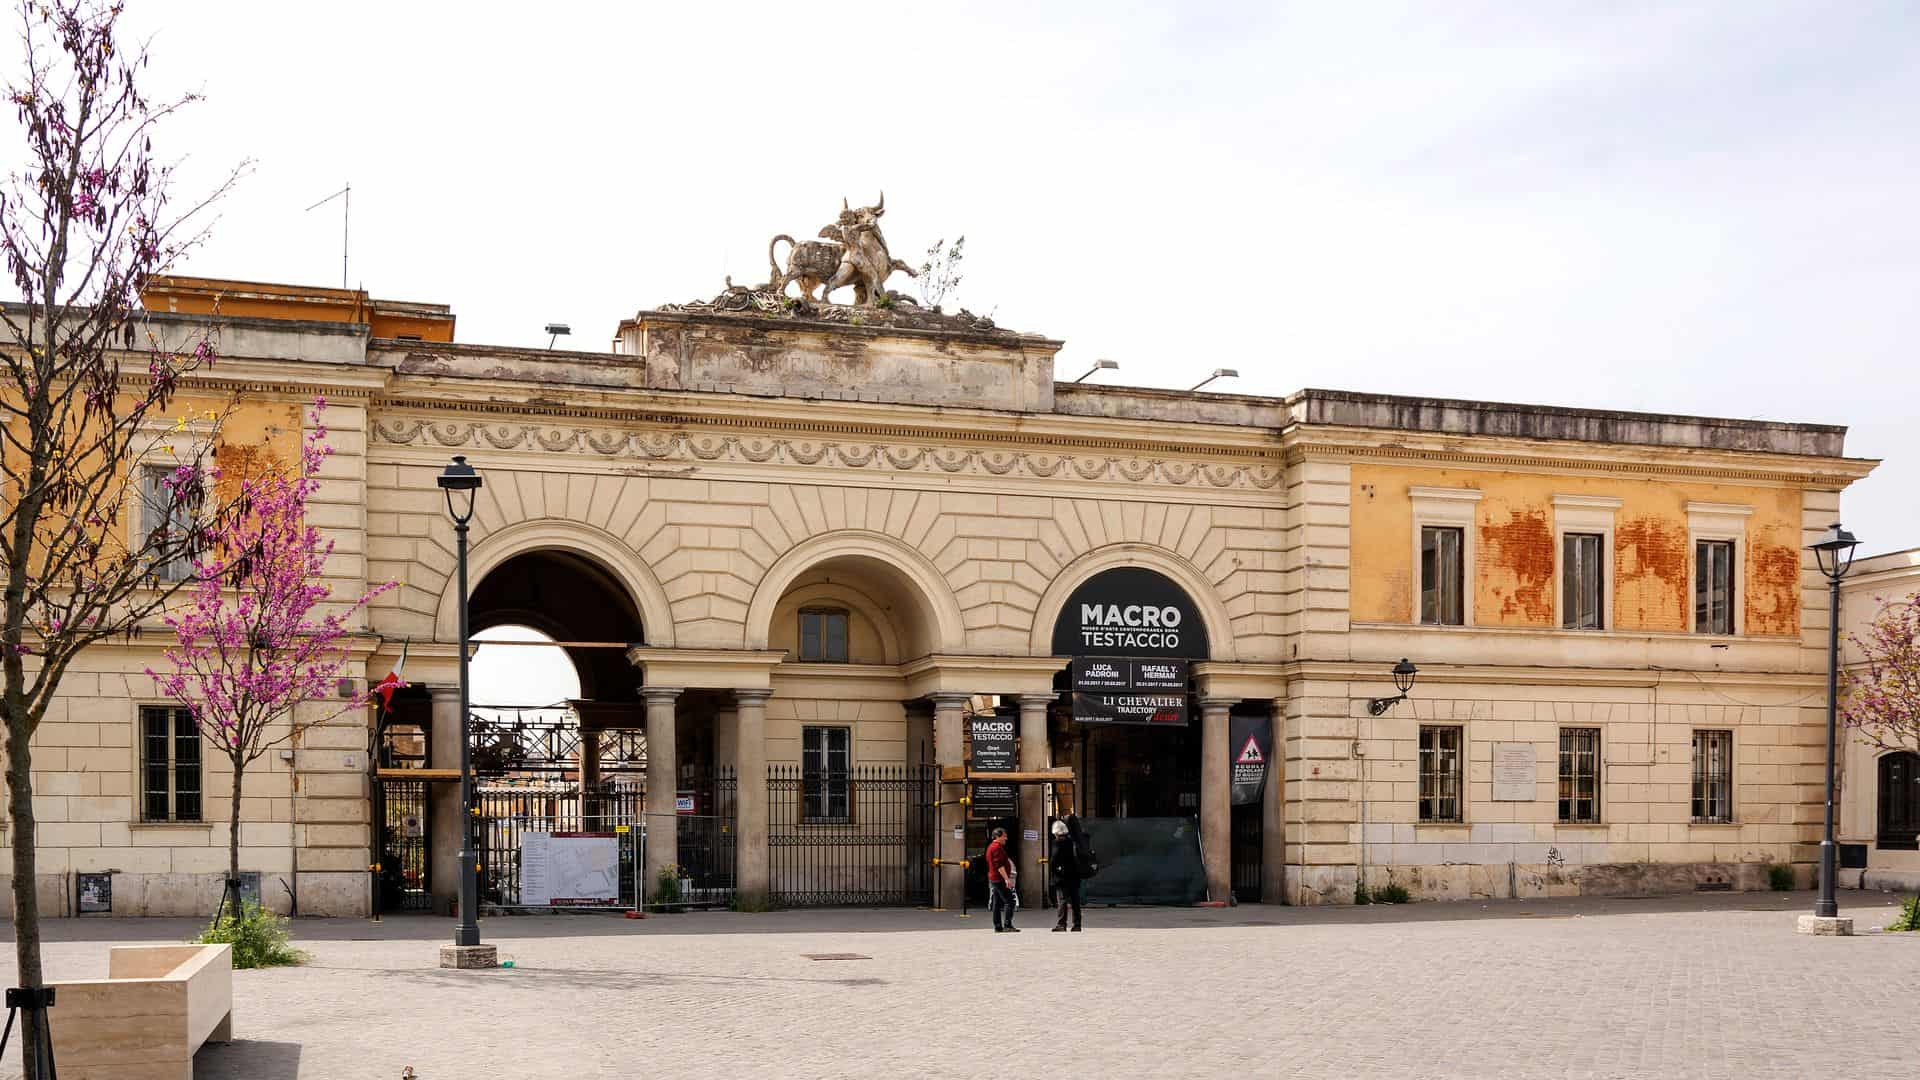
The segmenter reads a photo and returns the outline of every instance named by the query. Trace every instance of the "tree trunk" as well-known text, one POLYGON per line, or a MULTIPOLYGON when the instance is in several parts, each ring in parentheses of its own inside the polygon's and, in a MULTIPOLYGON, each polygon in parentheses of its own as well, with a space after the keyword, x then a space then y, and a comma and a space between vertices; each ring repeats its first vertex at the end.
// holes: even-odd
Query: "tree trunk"
MULTIPOLYGON (((230 808, 229 866, 223 899, 223 906, 227 897, 231 895, 234 906, 234 918, 244 916, 239 889, 240 874, 239 851, 239 837, 242 795, 242 785, 245 762, 235 758, 230 808)), ((261 902, 264 907, 264 895, 261 902)))
MULTIPOLYGON (((7 718, 9 807, 12 830, 14 924, 18 972, 17 985, 31 988, 43 985, 44 977, 41 961, 41 933, 37 902, 36 833, 32 803, 30 733, 25 722, 9 709, 7 718)), ((27 1051, 30 1028, 17 1033, 22 1039, 24 1074, 25 1080, 38 1080, 38 1058, 27 1051)))

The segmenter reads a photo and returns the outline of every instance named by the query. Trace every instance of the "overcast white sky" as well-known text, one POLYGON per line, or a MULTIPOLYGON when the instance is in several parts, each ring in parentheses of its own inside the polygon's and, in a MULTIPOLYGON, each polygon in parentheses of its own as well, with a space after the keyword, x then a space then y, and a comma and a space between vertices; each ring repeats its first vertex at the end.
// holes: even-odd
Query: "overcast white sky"
POLYGON ((1217 388, 1278 395, 1306 386, 1850 424, 1849 453, 1889 460, 1849 495, 1846 516, 1872 552, 1920 545, 1920 445, 1913 346, 1920 323, 1920 9, 1905 3, 1100 4, 517 4, 131 2, 130 25, 154 28, 155 82, 203 88, 210 100, 162 134, 161 148, 192 153, 185 179, 245 156, 258 163, 188 272, 338 285, 340 214, 304 206, 353 183, 352 283, 382 297, 451 303, 463 342, 544 345, 543 323, 571 322, 574 348, 604 349, 620 317, 765 277, 765 240, 776 231, 808 236, 849 198, 887 191, 889 243, 913 263, 936 237, 968 236, 960 303, 1014 328, 1065 338, 1062 378, 1105 356, 1123 365, 1105 381, 1184 387, 1219 365, 1244 376, 1217 388))

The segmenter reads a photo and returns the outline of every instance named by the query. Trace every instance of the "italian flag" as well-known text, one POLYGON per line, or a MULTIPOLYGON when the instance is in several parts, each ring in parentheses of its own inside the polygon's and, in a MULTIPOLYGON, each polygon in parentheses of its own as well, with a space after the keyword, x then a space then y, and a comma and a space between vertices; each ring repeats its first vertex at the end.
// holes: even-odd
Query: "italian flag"
POLYGON ((410 638, 403 641, 402 654, 393 669, 381 680, 372 687, 372 693, 378 696, 383 715, 390 711, 391 698, 396 691, 407 685, 401 675, 410 643, 410 638))

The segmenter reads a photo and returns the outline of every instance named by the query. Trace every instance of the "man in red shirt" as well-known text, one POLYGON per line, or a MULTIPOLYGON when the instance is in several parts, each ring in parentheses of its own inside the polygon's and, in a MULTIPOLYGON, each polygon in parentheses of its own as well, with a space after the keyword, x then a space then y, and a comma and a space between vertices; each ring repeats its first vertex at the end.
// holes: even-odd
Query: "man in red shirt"
POLYGON ((1007 834, 1004 828, 997 827, 992 830, 990 842, 986 850, 987 879, 990 892, 990 908, 995 932, 1019 932, 1014 925, 1014 915, 1017 904, 1015 890, 1017 872, 1007 852, 1007 834))

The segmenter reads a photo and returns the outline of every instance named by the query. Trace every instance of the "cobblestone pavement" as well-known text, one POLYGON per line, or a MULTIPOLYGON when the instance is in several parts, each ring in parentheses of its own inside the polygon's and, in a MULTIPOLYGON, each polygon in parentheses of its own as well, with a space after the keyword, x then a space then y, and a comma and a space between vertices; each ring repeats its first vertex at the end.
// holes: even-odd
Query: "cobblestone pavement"
MULTIPOLYGON (((435 966, 448 919, 299 922, 296 935, 313 958, 305 968, 235 973, 237 1042, 201 1051, 195 1077, 258 1080, 394 1080, 410 1064, 419 1078, 740 1077, 1462 1077, 1911 1078, 1920 1073, 1920 1050, 1911 1019, 1920 1003, 1920 935, 1867 933, 1892 918, 1890 896, 1842 894, 1863 936, 1822 940, 1794 934, 1794 916, 1811 908, 1810 893, 1648 899, 1429 904, 1367 909, 1092 909, 1086 934, 1049 934, 1039 912, 1027 912, 1022 935, 993 935, 985 918, 923 911, 849 911, 679 915, 632 921, 596 916, 487 918, 481 928, 517 966, 493 972, 445 972, 435 966), (806 953, 857 953, 868 960, 808 960, 806 953)), ((108 942, 182 940, 195 928, 177 919, 54 922, 45 955, 52 978, 100 977, 108 942)), ((9 1053, 0 1075, 17 1075, 17 1055, 9 1053)))

